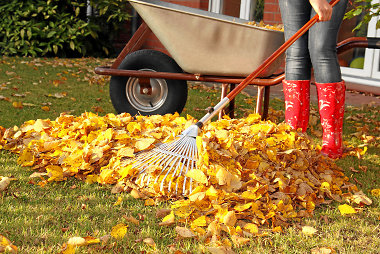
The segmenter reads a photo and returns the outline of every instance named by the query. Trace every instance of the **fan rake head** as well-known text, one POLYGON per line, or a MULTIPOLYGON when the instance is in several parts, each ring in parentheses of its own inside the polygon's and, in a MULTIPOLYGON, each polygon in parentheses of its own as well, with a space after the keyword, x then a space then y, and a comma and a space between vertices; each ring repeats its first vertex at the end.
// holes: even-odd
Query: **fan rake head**
POLYGON ((198 153, 196 143, 196 138, 199 130, 198 126, 194 125, 188 128, 172 142, 160 144, 153 149, 143 153, 137 156, 135 162, 132 167, 139 170, 138 176, 135 182, 141 187, 153 185, 159 186, 159 191, 176 195, 180 194, 187 195, 192 192, 193 179, 187 177, 186 175, 189 170, 196 168, 196 164, 198 157, 198 153))

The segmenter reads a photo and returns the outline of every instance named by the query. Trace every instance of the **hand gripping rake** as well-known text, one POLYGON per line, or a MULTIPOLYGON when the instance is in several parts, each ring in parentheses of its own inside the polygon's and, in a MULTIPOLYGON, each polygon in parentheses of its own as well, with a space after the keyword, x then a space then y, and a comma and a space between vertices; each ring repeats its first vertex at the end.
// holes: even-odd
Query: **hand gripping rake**
MULTIPOLYGON (((139 169, 138 177, 136 183, 141 186, 147 186, 151 183, 159 183, 161 193, 166 187, 169 193, 172 188, 173 179, 175 179, 175 187, 174 194, 178 195, 178 189, 182 187, 182 195, 189 195, 192 191, 192 178, 187 181, 186 173, 190 170, 196 168, 196 164, 198 157, 198 153, 196 143, 196 139, 198 133, 205 123, 209 121, 215 116, 233 99, 254 79, 267 68, 299 38, 312 26, 318 21, 318 15, 316 15, 308 22, 269 57, 253 72, 248 76, 233 90, 216 105, 202 118, 196 123, 185 130, 178 136, 176 140, 170 143, 165 143, 157 146, 151 150, 144 152, 136 157, 136 160, 131 167, 139 169), (149 173, 158 170, 153 179, 149 173)), ((340 0, 332 0, 329 4, 334 7, 340 0)))

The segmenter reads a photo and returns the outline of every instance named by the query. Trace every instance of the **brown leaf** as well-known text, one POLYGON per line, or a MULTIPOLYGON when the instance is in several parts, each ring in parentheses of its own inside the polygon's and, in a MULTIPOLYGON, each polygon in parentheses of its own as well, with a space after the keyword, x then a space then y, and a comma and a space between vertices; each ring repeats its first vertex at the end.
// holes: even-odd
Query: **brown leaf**
POLYGON ((311 250, 311 254, 329 254, 336 253, 334 249, 329 247, 316 247, 312 249, 311 250))
POLYGON ((132 223, 136 225, 139 225, 139 220, 138 220, 135 218, 131 216, 123 215, 123 218, 127 221, 132 223))
POLYGON ((183 227, 176 226, 175 230, 180 237, 185 238, 192 238, 196 236, 190 229, 183 227))
POLYGON ((172 209, 162 208, 163 209, 158 209, 156 212, 156 218, 163 218, 168 215, 172 212, 172 209))
POLYGON ((142 241, 145 243, 150 246, 154 248, 156 247, 156 244, 152 238, 146 238, 142 241))

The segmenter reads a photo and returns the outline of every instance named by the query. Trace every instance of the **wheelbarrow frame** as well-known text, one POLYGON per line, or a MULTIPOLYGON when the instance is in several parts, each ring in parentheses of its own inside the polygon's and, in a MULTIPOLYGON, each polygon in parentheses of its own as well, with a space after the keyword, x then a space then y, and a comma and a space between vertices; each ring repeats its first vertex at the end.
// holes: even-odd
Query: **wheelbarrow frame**
MULTIPOLYGON (((95 73, 102 75, 133 77, 138 78, 140 83, 146 83, 146 79, 153 78, 206 82, 221 83, 222 87, 221 92, 221 100, 226 96, 228 89, 232 90, 246 77, 238 77, 218 76, 184 73, 176 73, 149 71, 129 70, 118 69, 124 58, 129 54, 140 49, 147 38, 152 32, 143 20, 143 22, 139 27, 120 53, 111 66, 103 66, 95 68, 95 73)), ((257 78, 251 81, 250 85, 256 85, 258 90, 257 95, 257 100, 255 112, 261 115, 262 119, 266 119, 268 115, 270 92, 270 87, 276 85, 280 84, 285 77, 285 73, 281 72, 265 78, 257 78)), ((340 54, 345 52, 353 48, 371 48, 380 49, 380 38, 355 37, 351 37, 337 44, 337 53, 340 54)), ((229 117, 234 118, 234 109, 235 105, 234 100, 231 100, 228 109, 229 117)), ((221 112, 218 117, 222 116, 223 112, 221 112)))

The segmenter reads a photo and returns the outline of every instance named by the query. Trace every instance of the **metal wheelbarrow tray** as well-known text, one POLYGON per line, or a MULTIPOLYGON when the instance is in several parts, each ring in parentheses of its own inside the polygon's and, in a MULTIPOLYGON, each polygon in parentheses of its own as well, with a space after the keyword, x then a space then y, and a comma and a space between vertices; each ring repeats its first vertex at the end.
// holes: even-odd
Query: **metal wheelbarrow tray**
MULTIPOLYGON (((284 40, 283 32, 261 28, 247 24, 248 21, 224 15, 156 0, 129 0, 132 5, 183 70, 188 73, 208 75, 235 76, 241 77, 246 76, 259 66, 261 63, 283 44, 284 40)), ((278 69, 282 62, 282 59, 278 59, 275 64, 262 75, 268 76, 278 69)))
MULTIPOLYGON (((119 55, 111 67, 96 67, 95 72, 101 75, 111 75, 110 94, 112 103, 118 113, 125 112, 145 115, 181 112, 186 102, 187 96, 187 81, 200 81, 222 83, 222 98, 227 92, 228 84, 231 89, 255 69, 268 57, 283 44, 284 40, 283 32, 247 25, 248 21, 224 15, 209 12, 202 10, 155 0, 128 0, 141 16, 144 22, 119 55), (151 52, 143 57, 143 61, 132 59, 135 63, 130 64, 133 53, 138 53, 139 49, 147 36, 150 30, 155 34, 171 55, 170 57, 160 52, 151 52), (161 68, 162 63, 160 54, 163 55, 165 64, 173 65, 172 69, 161 68), (148 61, 156 61, 157 54, 159 58, 157 64, 152 64, 148 61), (173 103, 174 96, 177 101, 173 103)), ((283 62, 284 57, 280 57, 263 72, 260 77, 252 80, 250 84, 258 86, 256 112, 266 117, 268 109, 270 86, 279 84, 284 77, 283 73, 272 75, 283 62)), ((366 47, 379 48, 379 39, 369 39, 361 37, 347 40, 338 45, 338 53, 345 51, 353 47, 366 47)), ((232 118, 234 105, 232 100, 229 109, 232 118)))

